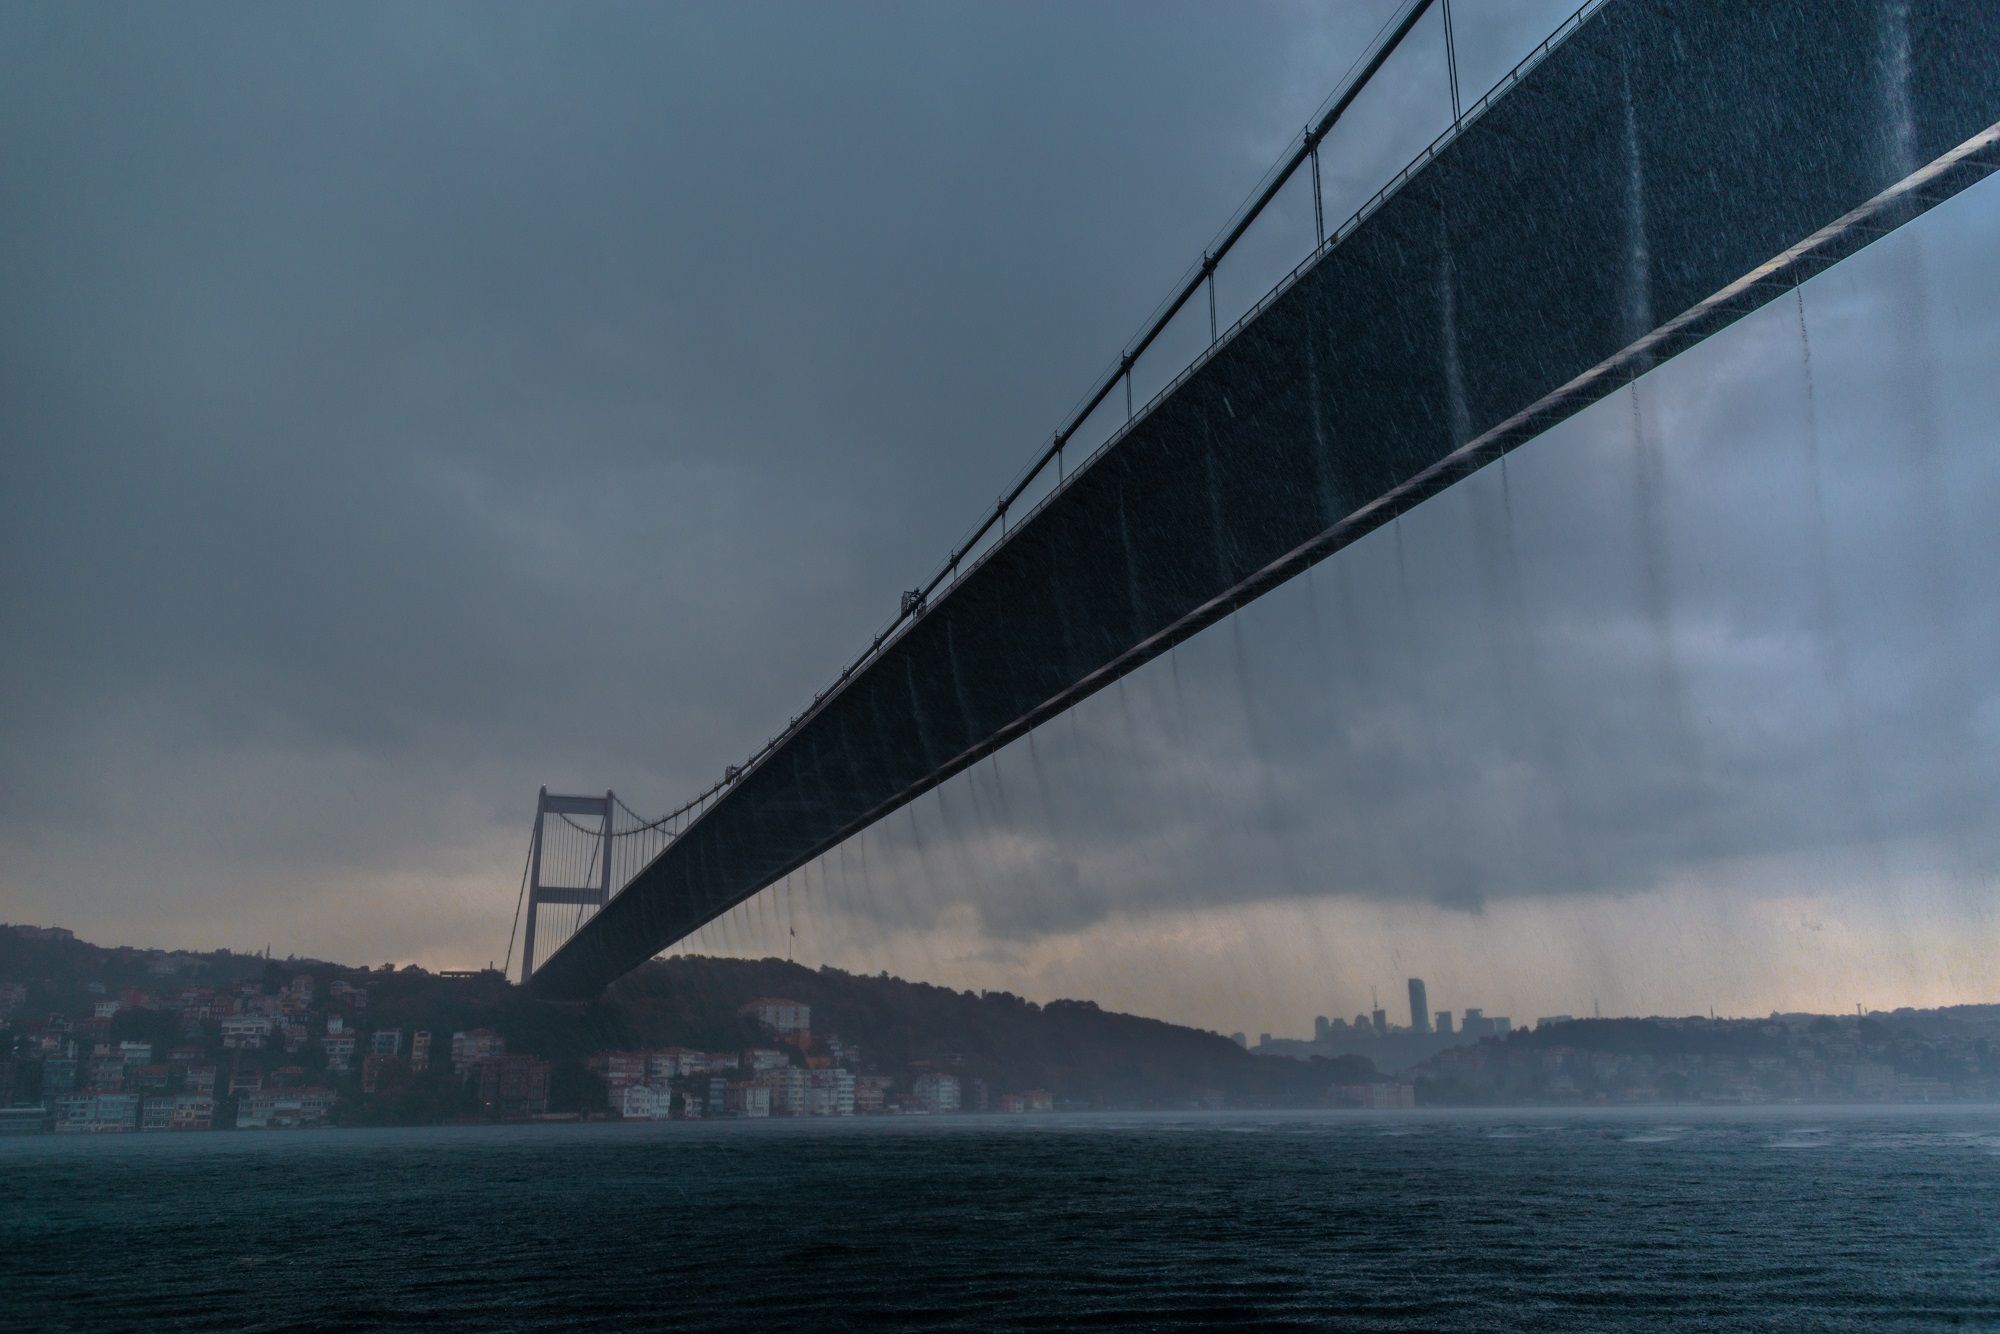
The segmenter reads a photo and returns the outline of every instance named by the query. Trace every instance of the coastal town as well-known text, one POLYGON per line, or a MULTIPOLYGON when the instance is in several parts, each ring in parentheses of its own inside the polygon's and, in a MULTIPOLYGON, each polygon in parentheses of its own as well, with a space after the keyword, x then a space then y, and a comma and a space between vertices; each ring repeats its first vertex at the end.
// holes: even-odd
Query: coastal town
POLYGON ((1432 1106, 1858 1103, 2000 1101, 2000 1007, 1762 1018, 1543 1019, 1521 1028, 1389 1024, 1378 1010, 1350 1027, 1319 1019, 1313 1043, 1230 1037, 1102 1011, 1086 1002, 1031 1003, 770 961, 681 959, 642 974, 613 997, 589 1006, 542 1006, 490 970, 436 974, 411 965, 362 969, 252 954, 93 947, 58 927, 0 926, 0 1134, 102 1134, 554 1120, 672 1121, 1321 1106, 1393 1111, 1432 1106), (774 982, 822 996, 821 1004, 757 987, 774 982))
MULTIPOLYGON (((379 992, 408 991, 415 969, 391 970, 378 982, 324 965, 288 969, 253 956, 232 956, 256 975, 225 983, 189 980, 184 974, 214 971, 213 957, 154 950, 108 952, 117 974, 143 970, 147 984, 82 980, 69 1005, 52 1011, 28 1003, 35 992, 63 989, 50 982, 0 981, 0 1132, 75 1134, 289 1128, 410 1121, 577 1119, 590 1115, 637 1121, 993 1112, 1047 1112, 1055 1105, 1045 1089, 993 1091, 985 1081, 921 1063, 886 1074, 865 1062, 863 1049, 830 1031, 815 1033, 810 1005, 782 997, 757 997, 736 1007, 738 1017, 761 1042, 725 1051, 677 1045, 590 1050, 563 1091, 554 1058, 510 1049, 507 1036, 489 1026, 455 1030, 407 1025, 370 1003, 379 992)), ((14 936, 56 946, 76 943, 64 929, 14 925, 14 936)), ((497 975, 422 975, 422 981, 504 988, 497 975)))

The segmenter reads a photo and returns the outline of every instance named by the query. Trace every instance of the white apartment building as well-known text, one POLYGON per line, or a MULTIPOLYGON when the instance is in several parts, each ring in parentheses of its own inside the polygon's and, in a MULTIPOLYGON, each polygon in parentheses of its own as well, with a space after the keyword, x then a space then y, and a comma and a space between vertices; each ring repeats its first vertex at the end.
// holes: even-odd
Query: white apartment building
POLYGON ((751 1001, 740 1008, 739 1013, 749 1016, 782 1035, 810 1032, 811 1006, 798 1002, 780 998, 763 997, 751 1001))
POLYGON ((942 1073, 927 1073, 914 1080, 913 1095, 917 1106, 928 1112, 937 1113, 952 1113, 960 1110, 960 1082, 956 1076, 942 1073))
POLYGON ((273 1022, 269 1017, 261 1015, 236 1015, 223 1018, 219 1023, 224 1048, 243 1049, 257 1049, 265 1046, 273 1030, 273 1022))

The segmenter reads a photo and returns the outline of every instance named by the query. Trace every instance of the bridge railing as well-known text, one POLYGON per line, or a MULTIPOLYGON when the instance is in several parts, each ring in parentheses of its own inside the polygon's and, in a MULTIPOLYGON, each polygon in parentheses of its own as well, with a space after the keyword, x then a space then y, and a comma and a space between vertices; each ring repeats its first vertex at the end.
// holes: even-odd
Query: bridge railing
MULTIPOLYGON (((1343 114, 1437 0, 1411 0, 1379 30, 1388 36, 1354 66, 1296 147, 1272 166, 1202 256, 1148 317, 1139 335, 1123 349, 1091 391, 1080 398, 1049 446, 1019 473, 993 507, 872 637, 867 647, 777 733, 740 765, 652 823, 656 827, 699 818, 712 800, 754 770, 928 612, 933 594, 950 592, 1137 427, 1317 263, 1335 250, 1449 144, 1475 123, 1491 105, 1588 20, 1607 0, 1586 0, 1468 107, 1454 109, 1454 120, 1341 223, 1320 238, 1310 251, 1247 309, 1222 329, 1170 380, 1121 421, 1073 467, 1065 467, 1068 444, 1123 381, 1129 387, 1131 369, 1205 281, 1211 285, 1217 267, 1301 166, 1313 162, 1316 211, 1321 199, 1316 154, 1343 114), (1059 475, 1049 490, 1009 524, 1011 509, 1053 464, 1059 475)), ((1456 57, 1449 52, 1449 0, 1443 0, 1453 92, 1456 99, 1456 57)), ((614 884, 614 897, 644 867, 640 865, 614 884)))
MULTIPOLYGON (((1143 422, 1328 253, 1344 241, 1393 196, 1444 147, 1458 137, 1502 95, 1540 62, 1558 43, 1591 15, 1606 0, 1587 0, 1565 22, 1434 139, 1200 352, 1061 478, 1058 484, 1027 510, 1013 526, 1017 529, 1030 520, 1143 422)), ((956 576, 967 576, 1003 545, 1005 538, 980 554, 956 576)), ((1038 462, 1026 475, 1029 481, 1045 467, 1038 462)))

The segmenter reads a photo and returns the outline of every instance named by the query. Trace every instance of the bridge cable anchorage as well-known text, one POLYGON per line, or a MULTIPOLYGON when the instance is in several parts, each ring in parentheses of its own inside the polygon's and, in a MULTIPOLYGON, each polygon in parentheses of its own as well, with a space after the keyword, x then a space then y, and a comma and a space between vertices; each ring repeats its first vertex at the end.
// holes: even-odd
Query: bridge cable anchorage
POLYGON ((1462 119, 1461 95, 1456 62, 1454 31, 1451 12, 1451 0, 1441 0, 1443 25, 1454 127, 1458 126, 1462 119))

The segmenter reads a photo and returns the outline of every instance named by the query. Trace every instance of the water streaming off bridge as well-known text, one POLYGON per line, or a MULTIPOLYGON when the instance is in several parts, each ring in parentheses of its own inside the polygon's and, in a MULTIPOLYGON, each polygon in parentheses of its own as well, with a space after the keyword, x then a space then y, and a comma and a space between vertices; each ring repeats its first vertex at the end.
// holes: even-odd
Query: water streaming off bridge
POLYGON ((2000 702, 1989 667, 2000 647, 2000 603, 1989 580, 2000 480, 1989 423, 2000 418, 2000 279, 1981 258, 2000 219, 2000 189, 1989 182, 1870 248, 1199 636, 699 933, 687 950, 766 954, 1051 995, 1086 991, 1112 1006, 1255 1029, 1314 997, 1359 1010, 1367 981, 1417 972, 1453 979, 1440 1003, 1536 1006, 1559 994, 1622 1009, 1759 1008, 1783 993, 1842 1009, 1857 998, 1953 1000, 2000 985, 1990 956, 2000 702))

